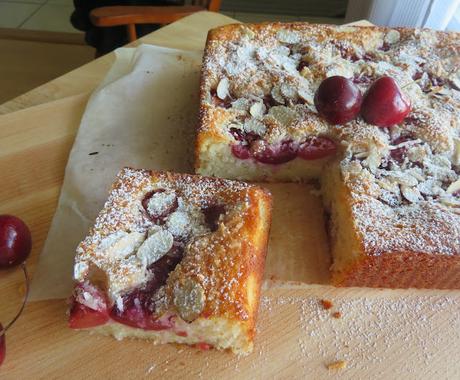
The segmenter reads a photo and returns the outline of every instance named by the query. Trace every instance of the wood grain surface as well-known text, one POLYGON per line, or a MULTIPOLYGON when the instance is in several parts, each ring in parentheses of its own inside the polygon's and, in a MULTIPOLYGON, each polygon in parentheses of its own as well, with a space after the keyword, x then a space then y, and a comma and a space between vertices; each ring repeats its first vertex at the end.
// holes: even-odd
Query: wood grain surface
MULTIPOLYGON (((265 287, 263 294, 254 353, 247 357, 239 358, 231 354, 212 351, 203 352, 191 348, 173 345, 154 346, 144 341, 118 341, 71 330, 66 327, 66 305, 64 300, 29 303, 22 317, 7 333, 7 358, 0 370, 0 379, 65 379, 100 378, 109 379, 170 378, 319 379, 395 379, 459 379, 460 363, 457 358, 460 347, 460 291, 338 289, 328 286, 328 269, 327 241, 319 198, 306 185, 287 185, 270 185, 275 197, 274 223, 287 213, 292 216, 292 225, 277 226, 278 234, 293 234, 292 245, 276 256, 268 254, 265 287), (291 251, 299 251, 297 244, 305 247, 305 258, 289 256, 291 251), (332 300, 333 308, 326 311, 321 304, 320 299, 332 300), (347 368, 333 369, 327 366, 341 360, 347 368)), ((2 107, 1 111, 30 108, 0 116, 0 213, 10 213, 22 217, 31 227, 34 243, 28 266, 33 273, 55 209, 66 163, 90 90, 96 85, 110 65, 110 57, 105 57, 71 73, 2 107)), ((207 28, 231 20, 209 12, 192 16, 148 36, 147 40, 167 46, 197 48, 203 46, 207 28)), ((0 272, 0 320, 6 322, 14 315, 24 291, 20 270, 0 272)), ((271 235, 270 244, 276 246, 279 236, 271 235)))

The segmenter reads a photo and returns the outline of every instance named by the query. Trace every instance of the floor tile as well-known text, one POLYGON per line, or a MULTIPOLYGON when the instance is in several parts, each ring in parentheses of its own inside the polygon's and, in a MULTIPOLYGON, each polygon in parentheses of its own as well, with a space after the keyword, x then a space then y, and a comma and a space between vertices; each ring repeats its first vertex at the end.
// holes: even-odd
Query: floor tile
POLYGON ((73 6, 73 0, 45 0, 47 4, 54 4, 65 5, 69 5, 73 6))
POLYGON ((0 4, 3 3, 15 3, 32 4, 43 4, 48 0, 0 0, 0 4))
POLYGON ((79 32, 70 24, 70 17, 74 9, 73 5, 46 4, 40 8, 38 12, 25 22, 20 28, 25 29, 40 30, 62 32, 79 32))
POLYGON ((0 27, 5 28, 14 28, 18 27, 41 6, 38 4, 14 3, 6 2, 0 2, 0 27))

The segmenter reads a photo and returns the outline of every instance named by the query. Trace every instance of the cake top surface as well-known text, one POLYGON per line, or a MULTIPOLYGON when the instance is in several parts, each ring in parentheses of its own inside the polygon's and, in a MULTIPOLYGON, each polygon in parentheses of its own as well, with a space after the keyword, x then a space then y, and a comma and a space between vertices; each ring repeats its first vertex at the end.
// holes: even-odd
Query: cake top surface
POLYGON ((267 192, 257 187, 234 181, 181 174, 124 168, 118 175, 108 199, 89 234, 77 248, 74 271, 74 279, 79 282, 88 281, 106 290, 111 304, 115 304, 121 314, 130 300, 130 292, 134 291, 138 299, 143 299, 143 292, 154 298, 148 301, 152 312, 159 314, 172 307, 178 309, 180 314, 185 320, 195 318, 201 311, 209 314, 224 313, 241 319, 248 318, 247 298, 240 288, 251 271, 263 269, 251 267, 249 258, 241 254, 241 244, 253 245, 252 235, 255 227, 266 228, 268 221, 255 218, 253 209, 259 209, 259 197, 271 198, 267 192), (182 305, 192 300, 195 304, 182 305), (191 299, 188 294, 195 294, 191 299))
POLYGON ((223 26, 210 32, 204 58, 201 98, 202 110, 200 132, 231 145, 250 140, 251 149, 258 149, 257 140, 276 147, 287 142, 301 144, 314 136, 323 136, 336 141, 342 175, 351 194, 355 224, 369 250, 376 253, 412 250, 431 253, 460 254, 460 182, 459 178, 460 168, 460 34, 420 29, 342 26, 273 23, 223 26), (411 100, 411 111, 402 123, 388 128, 383 128, 368 124, 360 117, 343 125, 332 125, 319 116, 314 104, 314 95, 323 79, 338 75, 351 79, 364 95, 371 83, 381 76, 388 76, 394 79, 403 93, 411 100), (420 238, 408 239, 408 233, 420 238))

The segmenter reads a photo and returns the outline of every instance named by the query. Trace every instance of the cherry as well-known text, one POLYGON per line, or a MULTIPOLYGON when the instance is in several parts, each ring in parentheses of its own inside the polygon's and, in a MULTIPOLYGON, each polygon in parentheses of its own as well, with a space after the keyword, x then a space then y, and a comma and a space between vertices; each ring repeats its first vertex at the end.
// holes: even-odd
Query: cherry
POLYGON ((29 255, 31 250, 31 234, 26 224, 20 219, 14 216, 8 215, 0 215, 0 268, 9 268, 23 263, 29 255))
POLYGON ((0 324, 0 365, 1 366, 5 358, 6 352, 6 351, 5 332, 1 323, 0 324))
POLYGON ((342 76, 331 76, 333 77, 326 78, 320 85, 315 94, 314 102, 319 114, 332 124, 344 124, 354 119, 359 113, 362 100, 362 96, 360 90, 353 82, 353 81, 342 76))
POLYGON ((275 165, 276 164, 280 164, 288 162, 296 158, 297 154, 297 148, 293 142, 289 140, 284 141, 276 145, 270 145, 264 141, 260 140, 253 144, 251 148, 253 157, 258 161, 262 163, 275 165))
POLYGON ((92 309, 88 307, 77 302, 74 302, 70 311, 69 327, 75 329, 80 329, 93 327, 105 324, 109 319, 109 315, 107 309, 101 311, 92 309))
POLYGON ((236 157, 243 160, 248 159, 251 157, 251 153, 249 145, 235 144, 231 146, 231 148, 232 154, 236 157))
POLYGON ((163 206, 165 207, 160 207, 160 210, 153 212, 152 208, 149 209, 149 203, 152 198, 153 197, 166 192, 166 189, 157 189, 146 193, 141 203, 147 214, 151 220, 155 222, 159 222, 164 221, 165 218, 177 209, 178 205, 177 197, 174 197, 173 200, 163 206))
POLYGON ((326 137, 312 137, 307 139, 304 143, 300 144, 298 152, 298 156, 303 159, 308 160, 312 160, 319 159, 334 155, 336 153, 337 149, 336 143, 332 140, 326 137))
POLYGON ((389 127, 396 124, 400 124, 410 111, 411 107, 410 101, 402 92, 394 79, 384 75, 375 81, 368 90, 364 98, 362 105, 361 113, 366 122, 381 127, 389 127))
POLYGON ((202 209, 205 219, 205 220, 211 231, 211 232, 215 232, 218 228, 218 222, 221 214, 224 214, 226 210, 224 206, 223 205, 215 204, 216 205, 211 205, 202 209))
POLYGON ((170 318, 166 320, 155 319, 153 315, 155 311, 155 302, 153 297, 159 288, 165 284, 169 274, 183 258, 183 248, 179 245, 175 245, 167 254, 147 268, 151 273, 151 278, 144 287, 135 289, 128 293, 122 296, 123 302, 123 310, 120 310, 116 303, 113 307, 110 314, 111 318, 122 324, 146 330, 161 330, 168 329, 174 326, 174 320, 170 318))
POLYGON ((105 324, 109 319, 109 315, 106 298, 103 292, 96 287, 86 282, 76 285, 74 292, 74 295, 71 300, 72 305, 70 311, 69 324, 69 328, 80 329, 93 327, 105 324), (87 304, 81 294, 89 294, 92 300, 91 304, 87 304))
POLYGON ((9 215, 0 215, 0 269, 5 269, 20 265, 24 273, 26 286, 26 290, 22 304, 15 317, 4 328, 0 322, 0 366, 3 362, 6 354, 6 342, 5 333, 16 321, 23 312, 29 293, 29 279, 26 267, 24 262, 30 254, 32 242, 30 230, 22 220, 16 217, 9 215))

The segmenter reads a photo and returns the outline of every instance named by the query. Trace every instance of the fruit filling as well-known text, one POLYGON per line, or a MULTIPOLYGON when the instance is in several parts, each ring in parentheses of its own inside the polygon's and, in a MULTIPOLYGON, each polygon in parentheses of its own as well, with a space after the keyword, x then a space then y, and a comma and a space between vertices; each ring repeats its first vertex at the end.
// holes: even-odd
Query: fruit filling
MULTIPOLYGON (((224 205, 212 204, 202 208, 187 202, 173 190, 158 189, 146 193, 140 203, 140 207, 148 222, 144 232, 133 232, 119 231, 103 238, 97 250, 103 250, 115 258, 122 257, 144 267, 146 280, 133 288, 118 292, 111 306, 105 296, 106 292, 87 281, 77 284, 71 302, 70 319, 69 323, 71 328, 86 328, 106 324, 110 319, 129 326, 146 330, 158 330, 173 329, 178 316, 162 309, 165 302, 165 294, 164 287, 170 274, 183 259, 188 242, 195 237, 216 231, 222 216, 226 211, 224 205)), ((191 314, 177 307, 182 318, 191 314)), ((179 331, 178 336, 184 336, 184 332, 179 331)), ((192 320, 200 314, 195 313, 192 320)))

